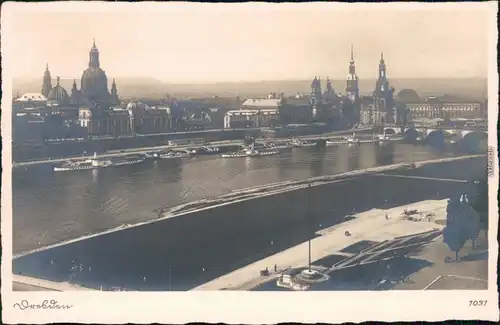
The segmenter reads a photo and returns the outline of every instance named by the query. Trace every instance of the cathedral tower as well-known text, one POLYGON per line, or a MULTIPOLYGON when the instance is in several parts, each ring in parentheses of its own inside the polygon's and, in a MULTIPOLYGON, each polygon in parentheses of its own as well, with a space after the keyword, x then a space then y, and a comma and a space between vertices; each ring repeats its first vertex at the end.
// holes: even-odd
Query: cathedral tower
POLYGON ((356 74, 355 68, 355 64, 353 51, 353 47, 351 44, 351 58, 349 68, 349 73, 347 77, 346 84, 346 94, 349 99, 352 103, 358 102, 359 98, 358 78, 356 74))
POLYGON ((52 88, 51 79, 51 75, 48 66, 48 62, 46 65, 46 69, 44 73, 43 79, 43 83, 41 91, 42 94, 47 98, 52 88))
POLYGON ((97 68, 100 66, 99 59, 99 52, 97 48, 95 42, 95 38, 93 41, 93 45, 89 53, 89 67, 92 67, 97 68))
POLYGON ((388 91, 389 85, 386 72, 386 66, 385 61, 382 53, 381 52, 381 56, 379 64, 379 73, 377 83, 377 87, 376 91, 378 91, 382 93, 388 91))
POLYGON ((117 105, 115 104, 119 104, 119 101, 117 89, 115 81, 115 79, 113 79, 113 81, 111 89, 111 103, 117 105))
POLYGON ((315 77, 312 82, 311 85, 311 96, 316 98, 318 101, 321 97, 321 93, 322 95, 321 88, 321 82, 320 78, 316 77, 315 77))
POLYGON ((376 86, 374 91, 373 102, 373 106, 375 111, 374 119, 373 123, 380 125, 395 123, 396 119, 394 111, 394 105, 393 94, 394 90, 390 87, 389 82, 387 76, 387 70, 384 58, 382 52, 381 54, 378 71, 378 78, 376 82, 376 86))
POLYGON ((89 53, 89 59, 88 68, 84 72, 81 79, 81 89, 83 97, 93 102, 107 103, 109 101, 109 97, 107 79, 106 73, 100 68, 99 56, 99 52, 97 48, 94 39, 93 45, 89 53))

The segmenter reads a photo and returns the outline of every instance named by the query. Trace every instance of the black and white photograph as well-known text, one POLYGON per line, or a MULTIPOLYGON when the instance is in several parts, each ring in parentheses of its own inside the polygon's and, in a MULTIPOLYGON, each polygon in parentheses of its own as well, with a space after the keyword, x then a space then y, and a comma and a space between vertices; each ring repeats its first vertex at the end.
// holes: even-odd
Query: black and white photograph
MULTIPOLYGON (((44 313, 56 320, 85 322, 95 320, 87 301, 78 303, 77 297, 96 297, 93 306, 104 305, 109 300, 141 293, 135 304, 145 304, 150 294, 166 294, 162 304, 172 304, 180 292, 198 304, 226 298, 236 305, 240 296, 269 306, 246 310, 239 323, 250 323, 260 309, 275 306, 274 322, 294 320, 278 310, 300 309, 328 298, 352 301, 364 296, 364 303, 389 297, 403 306, 403 295, 427 301, 420 318, 462 319, 475 314, 486 320, 499 320, 496 276, 498 213, 498 159, 497 144, 498 97, 496 3, 388 3, 366 4, 328 3, 121 3, 117 2, 9 3, 2 5, 2 297, 5 313, 12 313, 11 321, 44 313), (433 314, 431 296, 444 294, 457 298, 440 314, 433 314)), ((211 319, 226 322, 221 301, 211 319)), ((393 320, 408 320, 403 311, 410 305, 400 307, 393 320)), ((383 320, 379 313, 367 314, 366 320, 383 320)), ((334 322, 333 315, 309 319, 334 322)), ((203 315, 186 321, 208 321, 203 315)))

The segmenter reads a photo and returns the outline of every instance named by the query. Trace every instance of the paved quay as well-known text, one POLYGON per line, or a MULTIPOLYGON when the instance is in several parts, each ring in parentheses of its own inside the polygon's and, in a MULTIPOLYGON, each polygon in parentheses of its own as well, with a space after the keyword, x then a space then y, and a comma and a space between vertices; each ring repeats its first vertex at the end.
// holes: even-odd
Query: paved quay
POLYGON ((36 278, 13 274, 12 277, 13 291, 90 291, 94 291, 94 290, 86 288, 66 282, 55 282, 36 278))
POLYGON ((457 264, 454 260, 454 253, 450 251, 446 244, 444 244, 441 236, 429 244, 423 252, 417 252, 413 254, 409 254, 409 257, 417 259, 425 260, 433 264, 429 267, 423 268, 411 276, 409 280, 405 282, 396 284, 392 290, 445 290, 449 289, 464 290, 484 290, 488 288, 488 240, 483 231, 481 231, 476 242, 476 247, 474 250, 470 241, 465 244, 460 253, 461 257, 461 261, 457 264), (451 257, 452 261, 447 263, 444 260, 446 256, 451 257))
MULTIPOLYGON (((356 218, 322 230, 317 238, 311 240, 311 258, 313 262, 333 254, 338 254, 342 249, 361 241, 380 241, 389 240, 402 236, 410 235, 443 228, 443 226, 434 222, 415 222, 401 219, 400 215, 406 209, 417 209, 423 212, 431 212, 435 214, 437 220, 446 218, 446 212, 447 200, 428 200, 409 205, 405 205, 385 210, 374 209, 358 214, 352 215, 356 218), (345 231, 349 231, 352 236, 345 236, 345 231), (385 219, 386 213, 390 219, 385 219)), ((279 270, 290 268, 298 268, 307 266, 308 260, 308 241, 246 266, 228 274, 194 288, 193 290, 249 290, 278 277, 280 275, 275 273, 270 276, 260 276, 260 271, 267 267, 271 272, 277 264, 279 270)))

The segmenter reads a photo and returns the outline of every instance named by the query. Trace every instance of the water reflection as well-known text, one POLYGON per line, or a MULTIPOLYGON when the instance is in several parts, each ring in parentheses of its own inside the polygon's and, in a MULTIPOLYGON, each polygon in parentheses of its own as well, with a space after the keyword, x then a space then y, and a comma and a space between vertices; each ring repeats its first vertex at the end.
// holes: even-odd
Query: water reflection
POLYGON ((376 147, 375 158, 375 164, 378 165, 389 165, 394 163, 394 143, 388 142, 390 143, 386 143, 381 146, 376 147))

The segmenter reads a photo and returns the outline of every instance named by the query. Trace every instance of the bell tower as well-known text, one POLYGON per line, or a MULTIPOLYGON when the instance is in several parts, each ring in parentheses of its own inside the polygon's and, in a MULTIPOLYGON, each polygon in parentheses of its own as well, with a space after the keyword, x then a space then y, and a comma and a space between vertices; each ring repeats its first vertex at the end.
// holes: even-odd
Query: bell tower
POLYGON ((111 102, 114 104, 118 104, 119 102, 119 100, 117 91, 117 87, 115 81, 115 79, 113 79, 111 90, 111 102))
POLYGON ((349 67, 349 71, 346 82, 346 94, 349 100, 353 103, 354 103, 358 102, 359 98, 358 76, 356 74, 355 64, 353 51, 353 47, 351 44, 351 58, 349 67))
POLYGON ((43 83, 42 87, 41 92, 46 98, 50 92, 52 88, 51 79, 51 75, 48 66, 48 62, 46 65, 46 69, 44 73, 43 79, 43 83))

